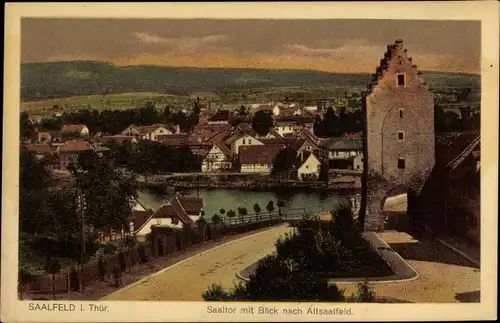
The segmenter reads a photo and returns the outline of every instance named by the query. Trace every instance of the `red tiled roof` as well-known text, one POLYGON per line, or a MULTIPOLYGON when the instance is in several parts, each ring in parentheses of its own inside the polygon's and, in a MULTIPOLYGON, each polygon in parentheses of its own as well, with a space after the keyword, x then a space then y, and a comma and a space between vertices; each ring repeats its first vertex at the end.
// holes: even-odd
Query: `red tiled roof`
POLYGON ((219 142, 214 145, 216 146, 223 152, 226 157, 230 158, 232 157, 232 153, 230 149, 223 143, 221 142, 219 142))
POLYGON ((174 198, 171 202, 171 205, 176 214, 177 218, 184 224, 193 224, 194 222, 189 216, 186 211, 183 207, 178 198, 174 198))
POLYGON ((163 205, 153 213, 152 217, 153 219, 160 218, 169 218, 174 217, 176 216, 176 212, 172 205, 170 204, 165 204, 163 205))
POLYGON ((166 127, 162 124, 154 124, 154 125, 136 126, 135 125, 135 129, 139 132, 140 135, 144 135, 149 134, 161 127, 165 128, 166 127))
POLYGON ((245 122, 243 123, 241 123, 238 125, 237 126, 238 129, 245 133, 254 133, 254 131, 251 125, 245 122))
POLYGON ((296 115, 289 116, 287 115, 283 116, 279 115, 274 117, 275 122, 278 123, 293 123, 298 124, 309 123, 314 122, 314 118, 311 116, 294 116, 296 115))
POLYGON ((112 136, 103 136, 100 138, 100 142, 104 143, 113 142, 122 143, 126 141, 132 142, 131 141, 136 137, 132 136, 118 135, 114 135, 112 136))
POLYGON ((81 133, 81 132, 86 126, 82 124, 66 124, 65 126, 64 124, 61 130, 62 133, 81 133))
POLYGON ((279 137, 281 138, 271 139, 258 139, 265 145, 277 145, 275 144, 288 145, 293 144, 296 140, 294 137, 279 137))
POLYGON ((188 135, 186 134, 176 134, 172 135, 158 135, 157 137, 157 141, 161 142, 163 144, 169 146, 178 146, 182 145, 187 144, 188 135))
POLYGON ((214 122, 223 121, 227 121, 229 120, 230 112, 229 110, 220 110, 218 111, 208 119, 209 123, 210 121, 214 122))
POLYGON ((355 133, 345 133, 343 136, 344 139, 362 139, 362 132, 359 132, 355 133))
POLYGON ((134 223, 134 230, 138 229, 144 225, 148 220, 151 216, 151 212, 147 211, 138 210, 134 210, 129 217, 129 221, 134 223))
POLYGON ((194 197, 188 196, 182 196, 184 197, 179 197, 177 198, 180 203, 184 209, 188 214, 197 215, 200 213, 203 208, 204 204, 203 202, 203 198, 194 197))
POLYGON ((93 150, 93 148, 91 144, 87 141, 81 140, 72 140, 70 141, 66 141, 59 149, 60 152, 81 151, 89 150, 93 150))
POLYGON ((304 145, 307 140, 305 139, 298 139, 296 140, 290 144, 290 148, 297 151, 298 150, 304 145))
POLYGON ((35 144, 33 145, 28 145, 26 146, 27 150, 36 154, 52 154, 53 152, 51 148, 48 144, 35 144))
POLYGON ((275 157, 280 150, 285 148, 287 146, 280 144, 275 145, 262 145, 244 146, 240 147, 239 152, 240 165, 247 164, 261 164, 272 165, 275 157))

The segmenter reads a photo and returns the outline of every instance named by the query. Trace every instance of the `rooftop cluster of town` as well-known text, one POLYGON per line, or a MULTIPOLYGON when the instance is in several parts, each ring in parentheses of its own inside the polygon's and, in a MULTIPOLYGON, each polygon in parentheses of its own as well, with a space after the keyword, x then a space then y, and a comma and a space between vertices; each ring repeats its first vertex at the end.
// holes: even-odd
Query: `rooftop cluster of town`
MULTIPOLYGON (((324 109, 313 107, 302 107, 298 104, 290 102, 273 104, 255 104, 248 108, 248 113, 236 123, 229 120, 239 112, 219 108, 213 109, 206 107, 201 110, 198 123, 189 133, 182 133, 178 125, 171 124, 131 125, 119 133, 111 134, 96 133, 92 135, 85 124, 64 124, 60 131, 38 132, 36 140, 26 145, 27 149, 33 152, 40 158, 48 158, 55 169, 65 170, 71 162, 75 162, 81 152, 91 149, 101 156, 107 156, 109 142, 128 142, 135 144, 142 140, 154 141, 173 148, 188 147, 194 155, 200 158, 200 168, 197 172, 209 173, 232 172, 270 174, 272 169, 274 160, 280 150, 287 148, 293 149, 296 153, 296 162, 291 170, 298 180, 317 180, 323 166, 335 169, 344 169, 362 172, 362 141, 360 133, 351 133, 338 138, 318 138, 313 131, 315 116, 324 114, 324 109), (252 116, 258 111, 263 111, 272 116, 273 125, 266 135, 259 135, 251 125, 252 116)), ((36 126, 42 120, 31 119, 36 126)))

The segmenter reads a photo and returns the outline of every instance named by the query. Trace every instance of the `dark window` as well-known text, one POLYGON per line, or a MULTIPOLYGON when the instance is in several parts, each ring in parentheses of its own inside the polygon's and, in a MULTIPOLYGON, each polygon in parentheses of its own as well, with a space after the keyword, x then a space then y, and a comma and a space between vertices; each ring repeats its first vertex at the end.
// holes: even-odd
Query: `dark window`
POLYGON ((402 131, 398 131, 398 140, 404 140, 404 132, 402 131))
POLYGON ((405 75, 403 74, 398 74, 397 77, 398 86, 405 86, 405 75))
POLYGON ((398 169, 405 169, 405 159, 403 158, 399 158, 398 161, 398 169))
POLYGON ((399 109, 399 117, 402 118, 403 118, 403 109, 399 109))

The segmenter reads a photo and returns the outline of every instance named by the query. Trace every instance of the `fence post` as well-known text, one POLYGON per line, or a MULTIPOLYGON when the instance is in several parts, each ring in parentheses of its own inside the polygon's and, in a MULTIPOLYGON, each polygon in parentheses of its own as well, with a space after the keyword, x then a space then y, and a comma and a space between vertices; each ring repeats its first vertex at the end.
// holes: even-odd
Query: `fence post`
POLYGON ((67 278, 67 288, 68 296, 70 296, 71 292, 70 277, 70 272, 69 270, 66 274, 67 278))

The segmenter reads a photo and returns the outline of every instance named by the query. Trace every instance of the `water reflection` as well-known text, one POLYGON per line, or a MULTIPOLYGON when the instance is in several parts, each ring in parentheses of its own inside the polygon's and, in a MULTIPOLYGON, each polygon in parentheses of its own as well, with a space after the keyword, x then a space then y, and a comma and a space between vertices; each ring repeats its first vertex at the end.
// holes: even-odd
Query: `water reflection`
MULTIPOLYGON (((199 189, 199 196, 204 198, 205 206, 205 214, 210 217, 222 208, 227 211, 230 209, 237 211, 238 207, 246 207, 249 213, 254 213, 253 208, 254 204, 258 203, 263 213, 266 212, 266 205, 272 200, 277 210, 277 201, 281 200, 285 202, 285 209, 304 209, 310 212, 321 211, 329 211, 337 203, 348 198, 347 194, 342 194, 330 192, 298 192, 291 190, 287 190, 278 192, 266 191, 257 191, 234 189, 199 189)), ((142 190, 138 193, 140 202, 148 208, 155 210, 177 194, 189 196, 197 196, 197 189, 189 189, 175 192, 163 192, 163 193, 147 190, 142 190)))

